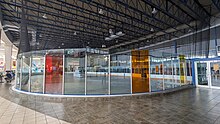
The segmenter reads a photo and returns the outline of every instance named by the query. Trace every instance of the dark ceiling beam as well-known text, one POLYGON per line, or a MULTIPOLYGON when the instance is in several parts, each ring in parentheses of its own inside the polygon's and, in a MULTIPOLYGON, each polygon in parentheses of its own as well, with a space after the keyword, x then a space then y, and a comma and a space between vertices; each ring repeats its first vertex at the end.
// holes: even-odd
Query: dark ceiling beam
MULTIPOLYGON (((114 22, 117 23, 122 26, 121 28, 126 29, 127 27, 131 27, 128 29, 136 29, 140 30, 145 33, 151 33, 150 29, 148 29, 144 28, 148 26, 144 25, 138 26, 133 25, 134 21, 135 20, 132 20, 133 19, 129 17, 129 18, 125 16, 121 16, 124 17, 122 18, 113 18, 115 17, 114 13, 106 12, 108 13, 107 15, 103 14, 99 14, 96 10, 96 12, 95 12, 90 9, 84 8, 79 5, 76 4, 78 3, 72 4, 65 2, 67 1, 61 0, 56 0, 59 1, 61 4, 62 2, 65 6, 67 8, 71 11, 77 11, 77 13, 81 14, 85 14, 96 17, 100 17, 103 20, 107 20, 108 22, 108 23, 104 22, 106 21, 102 21, 101 23, 106 24, 110 26, 117 27, 117 25, 111 25, 111 23, 109 23, 110 22, 114 22), (130 23, 125 21, 121 21, 123 20, 123 18, 127 18, 125 19, 130 20, 132 21, 130 23), (125 26, 123 26, 124 24, 125 26)), ((92 21, 96 21, 98 20, 93 20, 92 18, 92 21)), ((51 2, 53 1, 48 1, 51 2)), ((79 16, 81 15, 76 15, 79 16)), ((82 17, 85 18, 87 17, 82 17)), ((96 9, 97 10, 97 6, 96 9)), ((90 17, 89 19, 91 19, 90 17)))
POLYGON ((220 13, 220 1, 218 0, 212 0, 213 3, 219 11, 220 13))
MULTIPOLYGON (((47 5, 42 5, 44 4, 37 3, 33 1, 27 0, 29 2, 33 4, 39 4, 41 6, 56 10, 56 11, 70 14, 74 16, 76 18, 67 18, 64 16, 58 14, 60 13, 56 13, 52 12, 54 16, 66 19, 72 21, 74 21, 86 24, 90 26, 102 28, 107 30, 108 33, 108 29, 107 26, 109 25, 113 26, 117 26, 119 25, 115 25, 108 23, 104 22, 100 22, 100 21, 95 19, 89 18, 83 15, 84 14, 91 15, 92 17, 92 15, 97 17, 99 16, 90 13, 86 13, 83 11, 78 10, 74 8, 71 8, 67 6, 65 6, 66 8, 76 11, 82 14, 74 14, 73 12, 59 9, 60 8, 51 7, 53 6, 51 4, 54 4, 58 6, 59 4, 53 1, 47 0, 49 2, 51 6, 47 5), (88 22, 84 22, 81 20, 77 19, 77 17, 85 18, 83 19, 85 20, 89 20, 95 22, 99 23, 97 24, 90 22, 86 21, 88 22), (103 24, 107 25, 103 27, 103 24)), ((135 32, 140 33, 147 32, 147 30, 139 27, 131 28, 129 28, 125 27, 124 30, 126 30, 130 32, 135 32), (137 30, 134 30, 135 29, 137 30)), ((51 15, 51 12, 48 12, 41 10, 42 13, 46 13, 45 12, 49 15, 51 15)), ((60 4, 67 4, 62 2, 61 2, 60 4)))
POLYGON ((201 5, 198 1, 199 0, 178 0, 184 5, 198 17, 201 22, 205 22, 206 25, 210 25, 210 20, 211 16, 201 5))
POLYGON ((189 24, 190 20, 191 21, 195 19, 193 17, 188 15, 187 12, 183 11, 183 10, 178 8, 176 5, 171 2, 167 0, 163 0, 155 1, 154 2, 151 0, 141 0, 146 4, 150 5, 163 13, 171 18, 175 19, 177 21, 182 24, 186 24, 189 27, 193 29, 195 28, 190 25, 189 24), (174 11, 171 10, 176 10, 174 11))
MULTIPOLYGON (((146 13, 147 12, 143 12, 131 6, 124 2, 116 0, 112 0, 116 2, 116 4, 120 4, 126 7, 127 9, 128 7, 128 11, 130 10, 134 10, 131 12, 135 12, 134 11, 142 15, 146 16, 146 18, 150 18, 157 22, 158 22, 157 25, 154 25, 150 23, 139 19, 131 16, 125 13, 123 13, 117 10, 113 9, 113 7, 108 7, 105 5, 99 3, 101 3, 100 1, 98 2, 94 1, 88 2, 86 0, 86 4, 87 3, 94 6, 97 6, 105 10, 106 8, 109 12, 109 10, 114 13, 118 13, 122 15, 127 16, 131 18, 133 18, 140 23, 146 24, 147 25, 155 29, 158 29, 155 31, 161 31, 165 33, 168 33, 164 31, 164 30, 168 28, 172 28, 176 30, 178 30, 167 22, 166 22, 162 20, 158 19, 155 17, 146 13), (166 27, 162 27, 156 26, 159 24, 164 25, 166 25, 166 27)), ((84 2, 85 2, 84 0, 79 0, 84 2)), ((178 37, 177 35, 176 37, 178 37)), ((142 18, 143 20, 143 17, 142 18)))

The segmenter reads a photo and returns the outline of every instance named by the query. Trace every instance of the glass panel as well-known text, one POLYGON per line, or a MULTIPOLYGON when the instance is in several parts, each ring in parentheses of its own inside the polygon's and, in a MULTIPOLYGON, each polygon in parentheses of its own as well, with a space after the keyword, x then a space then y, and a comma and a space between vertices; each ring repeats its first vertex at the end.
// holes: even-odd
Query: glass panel
POLYGON ((220 72, 219 66, 220 68, 220 62, 212 62, 210 63, 211 75, 211 82, 212 86, 220 87, 220 80, 219 82, 220 78, 220 74, 219 70, 220 72))
POLYGON ((137 51, 132 51, 132 92, 134 93, 138 93, 149 92, 149 59, 148 61, 149 54, 148 50, 135 50, 137 51))
POLYGON ((17 75, 16 80, 16 89, 20 89, 20 81, 21 71, 21 67, 22 57, 20 53, 17 58, 17 73, 16 77, 17 75))
POLYGON ((173 75, 172 74, 173 79, 172 81, 174 85, 174 87, 178 87, 181 86, 180 81, 180 71, 179 66, 180 66, 179 62, 179 58, 175 57, 177 58, 172 58, 172 67, 173 71, 172 69, 173 75))
POLYGON ((152 92, 156 91, 160 91, 163 90, 163 67, 162 63, 163 59, 162 58, 150 57, 151 59, 150 58, 151 62, 150 60, 151 73, 150 71, 151 75, 150 73, 151 90, 152 92))
POLYGON ((63 50, 52 50, 54 51, 49 51, 47 55, 46 56, 46 65, 45 72, 46 70, 45 83, 45 93, 54 94, 61 94, 62 92, 62 88, 63 72, 63 50))
POLYGON ((130 54, 123 54, 119 55, 115 55, 111 56, 111 89, 111 94, 122 94, 131 93, 131 86, 130 75, 131 77, 130 68, 131 70, 130 63, 131 65, 130 58, 130 54))
POLYGON ((174 87, 173 81, 172 68, 172 63, 171 58, 168 58, 164 59, 164 88, 166 89, 170 89, 174 87))
POLYGON ((109 72, 108 63, 109 57, 107 55, 103 55, 89 54, 87 60, 87 94, 108 94, 109 77, 108 70, 109 72))
POLYGON ((31 69, 32 67, 31 72, 32 72, 31 75, 31 92, 33 92, 42 93, 43 91, 43 84, 44 76, 43 78, 44 74, 44 58, 45 54, 44 51, 39 51, 41 52, 36 52, 32 54, 32 65, 31 69))
POLYGON ((69 50, 65 50, 65 77, 64 90, 64 94, 85 94, 85 50, 75 49, 67 49, 69 50))
POLYGON ((21 90, 26 91, 30 90, 29 89, 29 81, 30 83, 29 79, 30 81, 29 76, 30 62, 30 53, 24 53, 26 54, 22 54, 22 73, 21 86, 21 90))
POLYGON ((207 72, 207 64, 205 63, 197 63, 197 67, 198 79, 198 85, 206 85, 207 86, 208 85, 207 72))

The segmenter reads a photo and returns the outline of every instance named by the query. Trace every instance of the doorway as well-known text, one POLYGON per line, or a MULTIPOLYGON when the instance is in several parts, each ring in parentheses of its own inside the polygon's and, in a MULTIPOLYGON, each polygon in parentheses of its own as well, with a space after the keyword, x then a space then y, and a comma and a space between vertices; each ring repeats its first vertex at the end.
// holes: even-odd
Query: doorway
POLYGON ((214 88, 218 88, 220 89, 220 60, 214 60, 210 61, 201 61, 195 62, 195 72, 196 86, 201 87, 214 88))

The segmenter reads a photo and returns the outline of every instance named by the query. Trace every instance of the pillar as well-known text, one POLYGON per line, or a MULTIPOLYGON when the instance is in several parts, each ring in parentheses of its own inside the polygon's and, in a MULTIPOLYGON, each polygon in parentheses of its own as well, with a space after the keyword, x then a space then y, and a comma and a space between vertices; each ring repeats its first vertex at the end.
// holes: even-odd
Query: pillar
POLYGON ((13 46, 10 44, 11 45, 7 44, 5 46, 5 70, 11 70, 12 62, 12 50, 13 46))

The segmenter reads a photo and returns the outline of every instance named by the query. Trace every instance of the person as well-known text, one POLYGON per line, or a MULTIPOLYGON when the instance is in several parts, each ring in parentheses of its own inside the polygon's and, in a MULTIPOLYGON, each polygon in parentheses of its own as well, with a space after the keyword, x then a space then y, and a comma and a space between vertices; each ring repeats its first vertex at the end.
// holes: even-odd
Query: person
POLYGON ((2 71, 1 73, 0 71, 0 83, 4 82, 2 81, 3 75, 2 71))
POLYGON ((11 71, 6 71, 6 79, 5 77, 6 82, 11 82, 12 78, 12 76, 10 72, 11 71))

